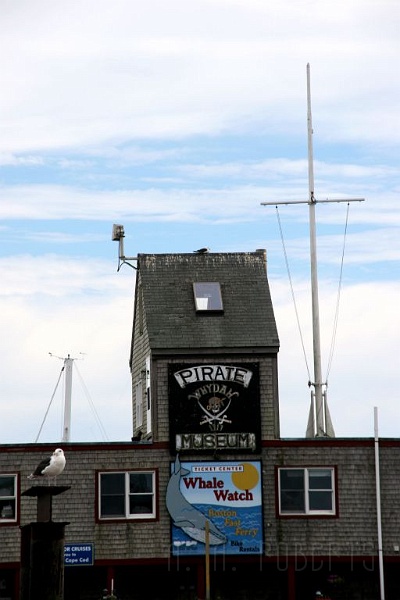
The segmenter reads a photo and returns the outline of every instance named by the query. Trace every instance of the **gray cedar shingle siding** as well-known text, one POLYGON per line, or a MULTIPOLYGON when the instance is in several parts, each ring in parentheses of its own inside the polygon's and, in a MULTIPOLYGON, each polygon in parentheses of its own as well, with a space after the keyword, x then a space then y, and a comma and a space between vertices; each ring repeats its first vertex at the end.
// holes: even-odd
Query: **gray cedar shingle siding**
MULTIPOLYGON (((377 556, 377 537, 374 450, 373 440, 334 440, 319 441, 298 440, 273 442, 264 446, 260 457, 263 471, 263 506, 265 526, 265 554, 272 556, 346 556, 377 556), (278 518, 276 510, 276 467, 281 466, 324 466, 335 466, 337 474, 339 514, 337 518, 278 518)), ((53 520, 70 522, 66 529, 66 542, 94 542, 96 559, 133 559, 162 557, 167 559, 170 555, 170 519, 165 506, 166 487, 170 476, 170 457, 168 453, 150 444, 140 445, 116 443, 91 444, 70 444, 65 446, 67 466, 57 483, 72 488, 53 499, 53 520), (156 468, 158 472, 158 495, 159 520, 144 522, 99 523, 95 521, 96 508, 96 473, 100 470, 156 468)), ((400 504, 397 482, 400 476, 400 440, 381 441, 381 482, 384 554, 388 556, 396 556, 395 546, 399 544, 400 504)), ((26 478, 40 459, 54 448, 49 446, 0 446, 0 472, 19 472, 21 492, 31 485, 26 478)), ((19 525, 0 526, 0 564, 20 561, 20 526, 36 519, 36 499, 21 496, 21 520, 19 525)), ((226 460, 238 458, 227 456, 226 460)))
POLYGON ((237 348, 252 348, 262 351, 278 352, 279 342, 266 271, 266 252, 261 250, 252 253, 161 254, 139 254, 138 259, 137 289, 141 288, 143 296, 144 317, 152 352, 170 351, 193 349, 222 348, 226 350, 237 348), (224 309, 223 314, 196 314, 193 293, 193 282, 220 282, 224 309))

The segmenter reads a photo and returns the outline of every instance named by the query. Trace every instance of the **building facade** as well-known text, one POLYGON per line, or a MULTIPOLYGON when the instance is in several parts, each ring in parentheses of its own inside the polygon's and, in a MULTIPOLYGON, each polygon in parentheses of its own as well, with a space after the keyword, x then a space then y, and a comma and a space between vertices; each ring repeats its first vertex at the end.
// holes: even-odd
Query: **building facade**
MULTIPOLYGON (((319 438, 311 439, 281 439, 279 429, 278 365, 279 341, 268 283, 266 253, 262 249, 252 253, 205 253, 138 256, 130 365, 132 376, 132 439, 123 443, 64 443, 67 466, 58 483, 68 489, 53 498, 52 521, 65 523, 64 599, 100 599, 103 588, 114 589, 118 598, 134 599, 146 593, 147 599, 292 600, 314 599, 317 589, 334 600, 379 598, 383 578, 388 600, 400 598, 400 586, 396 574, 400 561, 400 502, 396 484, 400 467, 400 440, 319 438), (384 542, 379 547, 378 516, 384 542)), ((27 478, 40 459, 55 450, 52 444, 0 445, 0 599, 19 597, 21 554, 21 528, 37 519, 36 500, 24 493, 32 486, 27 478)))

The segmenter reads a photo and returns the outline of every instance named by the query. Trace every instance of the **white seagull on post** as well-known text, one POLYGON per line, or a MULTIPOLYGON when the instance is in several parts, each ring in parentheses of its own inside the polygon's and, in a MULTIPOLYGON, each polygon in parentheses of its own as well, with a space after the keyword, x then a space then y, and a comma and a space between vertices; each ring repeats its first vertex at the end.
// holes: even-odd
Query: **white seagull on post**
POLYGON ((41 461, 36 468, 28 477, 28 479, 37 479, 42 477, 48 479, 50 485, 50 478, 55 478, 62 473, 66 465, 66 461, 64 453, 61 448, 57 448, 50 457, 41 461))

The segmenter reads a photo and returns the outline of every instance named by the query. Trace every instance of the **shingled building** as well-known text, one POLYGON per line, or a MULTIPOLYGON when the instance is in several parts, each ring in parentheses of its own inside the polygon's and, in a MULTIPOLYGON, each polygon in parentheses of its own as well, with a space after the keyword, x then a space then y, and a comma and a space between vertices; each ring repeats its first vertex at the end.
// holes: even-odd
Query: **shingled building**
MULTIPOLYGON (((258 420, 253 426, 262 427, 262 439, 279 439, 279 418, 277 372, 277 357, 279 342, 266 272, 266 251, 260 250, 254 253, 224 253, 139 255, 136 286, 134 326, 132 340, 131 367, 136 406, 133 412, 134 429, 159 442, 171 440, 171 452, 178 449, 172 437, 178 419, 192 418, 186 407, 187 401, 182 404, 168 397, 168 386, 175 383, 174 377, 169 377, 169 372, 185 366, 215 364, 257 363, 259 381, 256 392, 238 410, 237 419, 221 428, 219 439, 209 443, 208 450, 227 450, 234 444, 232 435, 239 421, 251 417, 258 420), (142 411, 144 390, 148 402, 142 411), (157 404, 152 408, 151 390, 157 404), (230 432, 230 442, 222 436, 230 432), (263 403, 259 398, 262 389, 263 403)), ((199 448, 205 450, 204 436, 208 429, 204 427, 197 431, 199 448)), ((187 424, 188 434, 193 433, 193 421, 187 424)), ((257 442, 259 450, 261 434, 258 430, 257 442)), ((211 374, 205 381, 213 381, 211 374)))
MULTIPOLYGON (((400 501, 396 484, 400 475, 400 440, 318 438, 281 440, 279 429, 278 373, 279 342, 267 275, 266 251, 245 253, 138 254, 137 260, 134 315, 130 364, 132 375, 132 439, 122 443, 64 444, 67 466, 58 483, 71 488, 54 500, 52 520, 66 522, 65 555, 65 600, 90 600, 100 598, 104 587, 115 589, 119 599, 132 600, 145 593, 148 600, 194 600, 209 597, 213 600, 301 600, 314 597, 317 590, 336 600, 372 600, 378 598, 381 581, 380 560, 384 563, 387 600, 400 597, 396 573, 399 563, 400 501), (381 537, 376 524, 381 511, 381 537)), ((52 444, 0 445, 0 598, 18 599, 20 575, 20 528, 36 519, 36 504, 25 493, 30 484, 26 478, 41 457, 55 450, 52 444)))

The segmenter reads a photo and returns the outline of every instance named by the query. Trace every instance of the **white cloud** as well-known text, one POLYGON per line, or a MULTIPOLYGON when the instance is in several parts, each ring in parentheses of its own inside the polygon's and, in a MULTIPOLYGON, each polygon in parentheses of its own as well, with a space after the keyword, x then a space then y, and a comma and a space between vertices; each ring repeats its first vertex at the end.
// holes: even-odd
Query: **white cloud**
MULTIPOLYGON (((260 202, 306 201, 308 195, 305 174, 299 180, 300 166, 307 166, 301 161, 273 161, 264 167, 272 171, 276 163, 275 176, 263 182, 261 177, 253 184, 260 169, 259 165, 246 167, 254 176, 242 177, 242 181, 234 185, 234 177, 229 177, 229 169, 235 170, 237 175, 246 169, 245 165, 215 167, 211 166, 185 167, 192 174, 199 173, 204 181, 209 181, 207 174, 217 173, 230 182, 220 186, 200 188, 195 184, 164 189, 155 186, 144 189, 94 189, 53 184, 3 186, 0 213, 1 219, 77 219, 112 220, 122 214, 127 220, 152 218, 163 219, 172 216, 191 220, 215 218, 239 218, 246 219, 259 218, 260 202)), ((363 210, 352 210, 356 218, 375 223, 380 220, 393 223, 398 222, 397 197, 396 190, 383 190, 383 186, 388 180, 382 181, 378 189, 374 169, 364 170, 366 176, 347 186, 345 168, 338 167, 333 173, 331 181, 325 180, 317 195, 318 199, 373 196, 374 204, 369 208, 371 201, 369 197, 363 210), (341 185, 337 183, 336 173, 342 172, 341 185), (379 202, 380 214, 375 211, 379 202)), ((321 218, 327 222, 337 214, 337 210, 325 205, 320 212, 321 218)), ((298 214, 293 207, 296 218, 298 214)))
MULTIPOLYGON (((94 405, 109 438, 129 440, 132 433, 132 417, 129 363, 130 341, 133 312, 134 279, 130 272, 116 274, 106 262, 96 266, 94 262, 85 263, 48 256, 38 260, 33 258, 21 263, 6 261, 0 262, 0 270, 3 281, 0 303, 2 317, 0 328, 2 367, 0 390, 2 413, 0 424, 0 443, 31 442, 35 440, 56 385, 62 364, 48 353, 64 358, 69 355, 78 360, 77 366, 82 379, 73 374, 72 440, 102 441, 102 433, 97 424, 89 399, 94 405)), ((59 439, 64 388, 61 382, 39 441, 59 439)))
POLYGON ((42 158, 38 156, 28 156, 30 155, 22 156, 18 156, 11 154, 0 154, 0 166, 40 166, 44 164, 44 162, 42 158))
MULTIPOLYGON (((92 0, 65 2, 50 0, 3 0, 0 27, 0 111, 2 115, 0 212, 3 245, 0 261, 1 355, 2 359, 0 441, 33 441, 61 366, 47 354, 85 356, 78 366, 112 439, 130 439, 131 399, 128 359, 133 311, 133 271, 129 269, 116 273, 116 263, 99 258, 103 238, 116 258, 116 248, 110 240, 112 222, 122 222, 138 250, 146 243, 151 252, 161 236, 168 252, 180 251, 200 236, 211 236, 218 251, 266 247, 281 342, 280 379, 282 434, 303 436, 307 419, 309 396, 301 349, 294 339, 296 327, 283 278, 282 253, 274 207, 260 207, 262 201, 307 200, 306 121, 306 63, 311 65, 316 187, 316 198, 366 197, 364 204, 351 206, 345 265, 365 283, 349 285, 346 275, 337 350, 329 388, 331 413, 338 435, 369 435, 373 404, 380 406, 382 435, 397 435, 398 411, 398 283, 393 274, 400 257, 397 152, 399 141, 398 19, 400 6, 395 0, 338 2, 241 0, 147 0, 92 0), (102 228, 107 221, 107 239, 102 228)), ((317 207, 319 261, 325 271, 320 283, 322 308, 332 314, 337 293, 326 272, 340 257, 346 207, 328 204, 317 207)), ((288 252, 301 268, 295 283, 309 338, 308 283, 301 279, 308 256, 308 211, 305 205, 280 209, 288 252)), ((97 439, 92 418, 80 411, 87 399, 77 390, 73 439, 97 439)), ((323 333, 331 330, 331 319, 323 320, 323 333)), ((46 436, 58 429, 55 416, 46 436)))
MULTIPOLYGON (((0 383, 2 403, 2 419, 0 423, 1 443, 34 442, 55 387, 63 363, 48 353, 64 358, 69 354, 77 360, 77 367, 110 439, 131 439, 131 394, 128 362, 133 311, 134 278, 130 270, 111 274, 110 264, 104 263, 93 269, 94 264, 83 265, 77 261, 47 257, 47 260, 32 260, 22 269, 9 264, 15 281, 6 278, 4 290, 0 298, 3 377, 0 383)), ((400 289, 397 281, 346 286, 342 292, 338 331, 328 390, 330 407, 337 436, 369 436, 372 432, 373 406, 378 406, 380 413, 380 434, 385 437, 398 436, 399 410, 400 403, 395 399, 399 373, 398 334, 400 327, 398 304, 400 289), (381 390, 393 390, 393 394, 383 394, 381 390), (346 420, 350 410, 354 414, 346 420)), ((271 288, 281 345, 278 357, 282 436, 301 437, 305 434, 309 402, 308 377, 288 286, 280 279, 271 279, 271 288)), ((72 440, 98 440, 102 438, 79 378, 74 375, 72 440)), ((336 298, 336 290, 328 281, 322 281, 320 295, 324 377, 326 372, 336 298)), ((309 284, 299 280, 296 284, 297 305, 307 353, 308 366, 312 374, 309 284)), ((55 440, 62 425, 62 389, 59 387, 40 441, 55 440)), ((3 281, 8 269, 3 261, 0 273, 3 281)))
MULTIPOLYGON (((398 333, 400 329, 400 317, 397 307, 400 284, 397 280, 379 284, 371 283, 345 287, 342 292, 337 335, 331 370, 328 379, 328 402, 336 435, 340 437, 373 436, 373 407, 378 406, 380 414, 380 435, 387 437, 399 437, 400 408, 398 388, 400 360, 398 350, 398 333)), ((271 286, 281 347, 279 354, 279 374, 281 429, 282 437, 304 437, 306 429, 310 398, 308 386, 308 375, 296 322, 293 304, 281 283, 274 281, 271 286)), ((323 380, 327 373, 329 352, 331 348, 336 292, 323 280, 320 295, 323 380)), ((305 284, 304 291, 296 297, 307 355, 308 366, 312 379, 313 371, 311 329, 311 300, 305 284)))
POLYGON ((61 4, 40 1, 9 6, 2 20, 1 76, 3 89, 7 91, 0 100, 4 128, 0 143, 6 152, 22 152, 53 148, 79 148, 97 141, 125 140, 136 137, 179 137, 195 134, 214 134, 227 129, 264 121, 270 132, 302 130, 305 104, 305 64, 311 61, 315 97, 321 138, 379 140, 388 144, 398 143, 400 132, 397 125, 397 101, 400 83, 392 76, 396 70, 398 51, 397 30, 394 26, 397 6, 389 0, 378 3, 353 2, 349 5, 333 3, 283 2, 272 4, 202 1, 188 3, 176 0, 168 3, 152 0, 146 3, 117 1, 112 4, 100 0, 93 2, 61 4), (386 114, 384 121, 380 115, 383 108, 386 114))

